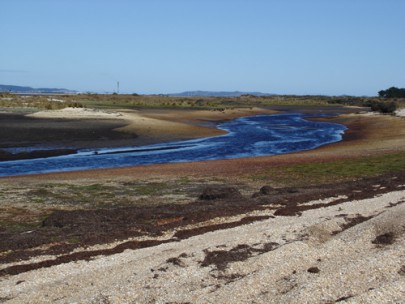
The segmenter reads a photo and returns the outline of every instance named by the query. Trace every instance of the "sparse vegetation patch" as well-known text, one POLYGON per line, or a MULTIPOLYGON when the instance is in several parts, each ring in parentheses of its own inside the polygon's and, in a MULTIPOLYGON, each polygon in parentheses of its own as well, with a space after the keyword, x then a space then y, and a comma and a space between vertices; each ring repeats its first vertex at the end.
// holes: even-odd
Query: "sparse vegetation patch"
POLYGON ((313 162, 303 164, 282 166, 276 166, 268 170, 264 170, 260 173, 250 176, 254 180, 274 180, 281 183, 293 186, 301 186, 305 184, 315 184, 332 182, 350 180, 354 178, 369 177, 388 173, 401 172, 405 170, 405 152, 387 154, 380 156, 371 156, 354 159, 347 159, 327 161, 321 163, 313 162))

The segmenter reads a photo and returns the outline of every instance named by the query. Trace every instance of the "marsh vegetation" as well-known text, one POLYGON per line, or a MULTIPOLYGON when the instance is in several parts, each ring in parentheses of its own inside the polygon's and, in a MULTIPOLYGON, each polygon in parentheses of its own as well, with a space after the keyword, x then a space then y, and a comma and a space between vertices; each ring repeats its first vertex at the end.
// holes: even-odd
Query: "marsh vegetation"
POLYGON ((7 108, 44 109, 61 109, 67 107, 84 107, 102 109, 132 109, 149 108, 153 109, 160 108, 165 109, 169 108, 182 109, 199 109, 220 110, 238 107, 262 107, 275 105, 284 106, 347 106, 370 107, 374 110, 389 113, 393 111, 398 107, 405 107, 405 98, 401 97, 388 99, 383 97, 323 96, 310 95, 306 96, 284 95, 265 96, 245 95, 238 97, 179 97, 160 95, 116 94, 86 94, 46 96, 42 95, 34 96, 23 96, 7 93, 0 93, 0 107, 7 108))

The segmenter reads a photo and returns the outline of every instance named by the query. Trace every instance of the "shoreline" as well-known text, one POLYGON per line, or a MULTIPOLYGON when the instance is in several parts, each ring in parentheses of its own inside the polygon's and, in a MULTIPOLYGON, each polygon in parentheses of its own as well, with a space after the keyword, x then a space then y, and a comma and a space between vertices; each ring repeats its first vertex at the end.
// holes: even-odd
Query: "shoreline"
POLYGON ((269 110, 256 108, 246 109, 238 109, 222 111, 182 110, 119 110, 112 112, 108 112, 78 108, 67 108, 62 110, 44 111, 26 115, 20 115, 4 113, 5 117, 1 122, 3 141, 0 145, 0 155, 5 160, 13 160, 38 158, 56 155, 72 154, 73 150, 122 147, 135 147, 174 141, 202 138, 225 134, 226 132, 215 127, 220 123, 236 118, 264 113, 275 113, 269 110), (32 151, 26 151, 19 153, 7 152, 8 148, 33 147, 32 151), (26 134, 22 139, 21 134, 26 134), (68 133, 64 128, 70 130, 68 133))
POLYGON ((322 162, 341 159, 353 159, 368 156, 376 156, 391 153, 405 151, 405 119, 391 116, 372 116, 365 114, 344 114, 337 117, 331 117, 317 118, 317 120, 340 123, 344 125, 349 129, 344 133, 342 141, 325 145, 312 150, 278 155, 231 159, 194 162, 173 163, 123 167, 47 173, 6 177, 0 177, 1 179, 14 178, 35 177, 45 180, 54 178, 59 179, 71 179, 82 178, 91 179, 95 174, 99 177, 118 176, 128 175, 134 178, 141 178, 145 176, 175 176, 179 174, 187 174, 194 175, 198 174, 211 175, 213 171, 220 175, 239 174, 257 171, 264 167, 316 162, 322 162))

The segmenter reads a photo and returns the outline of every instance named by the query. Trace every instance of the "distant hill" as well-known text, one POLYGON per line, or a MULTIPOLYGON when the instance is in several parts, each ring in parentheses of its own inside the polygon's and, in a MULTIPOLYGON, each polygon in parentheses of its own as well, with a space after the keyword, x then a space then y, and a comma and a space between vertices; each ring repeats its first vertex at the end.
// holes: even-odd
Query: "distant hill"
POLYGON ((272 94, 257 92, 244 92, 236 91, 232 92, 222 91, 215 92, 217 91, 187 91, 185 92, 180 93, 166 94, 169 96, 185 97, 189 96, 198 97, 239 97, 243 95, 267 96, 272 96, 276 94, 272 94))
POLYGON ((21 93, 30 94, 30 93, 34 94, 38 94, 42 93, 47 94, 58 93, 56 94, 72 93, 76 93, 76 91, 66 89, 62 88, 34 88, 25 86, 5 85, 1 85, 0 83, 0 92, 21 93))

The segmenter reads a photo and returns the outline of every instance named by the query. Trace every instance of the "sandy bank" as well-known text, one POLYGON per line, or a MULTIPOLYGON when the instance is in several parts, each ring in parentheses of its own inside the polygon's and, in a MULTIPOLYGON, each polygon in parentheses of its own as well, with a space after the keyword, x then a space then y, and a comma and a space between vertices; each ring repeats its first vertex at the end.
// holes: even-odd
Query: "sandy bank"
POLYGON ((235 108, 237 109, 213 110, 144 110, 135 112, 133 111, 124 111, 123 113, 129 124, 116 130, 124 132, 133 132, 141 136, 150 137, 163 141, 167 141, 183 139, 190 139, 202 137, 206 137, 220 135, 226 132, 216 129, 216 124, 220 122, 246 116, 251 116, 261 114, 268 114, 275 113, 275 111, 258 108, 235 108))
MULTIPOLYGON (((112 129, 114 131, 135 136, 132 142, 128 141, 127 145, 137 146, 168 141, 192 139, 202 137, 214 136, 224 134, 224 131, 216 129, 216 124, 220 122, 244 116, 273 113, 276 111, 258 108, 241 108, 218 110, 175 110, 169 109, 161 110, 157 109, 133 110, 118 109, 109 111, 83 108, 67 108, 59 110, 42 111, 26 115, 27 117, 39 119, 82 120, 121 121, 123 126, 112 129)), ((66 141, 70 140, 74 142, 74 138, 65 138, 66 141)), ((109 143, 107 139, 104 144, 107 148, 109 143)))
POLYGON ((40 118, 78 119, 87 119, 91 118, 96 119, 116 119, 122 118, 122 114, 118 112, 112 111, 104 111, 95 109, 79 108, 74 108, 68 107, 63 109, 55 110, 50 110, 40 111, 26 115, 27 117, 40 118))
POLYGON ((401 108, 399 109, 395 112, 395 116, 396 115, 400 117, 405 117, 405 108, 401 108))

